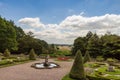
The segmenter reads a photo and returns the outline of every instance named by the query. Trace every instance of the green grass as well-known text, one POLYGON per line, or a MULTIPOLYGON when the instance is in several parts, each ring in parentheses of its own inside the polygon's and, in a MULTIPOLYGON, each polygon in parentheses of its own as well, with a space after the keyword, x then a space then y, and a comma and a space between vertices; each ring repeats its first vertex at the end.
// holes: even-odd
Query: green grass
POLYGON ((73 79, 68 76, 70 75, 66 75, 61 79, 64 80, 75 80, 77 79, 73 79))

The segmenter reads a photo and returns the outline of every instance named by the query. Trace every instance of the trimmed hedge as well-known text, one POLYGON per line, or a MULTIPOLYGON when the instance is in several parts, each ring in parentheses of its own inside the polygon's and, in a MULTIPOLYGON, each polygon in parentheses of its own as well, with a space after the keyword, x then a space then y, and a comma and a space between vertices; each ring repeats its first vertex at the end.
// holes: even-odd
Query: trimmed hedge
POLYGON ((111 80, 103 77, 93 76, 86 75, 86 77, 90 80, 111 80))
POLYGON ((80 50, 78 50, 76 54, 74 62, 70 72, 69 75, 71 78, 81 80, 86 80, 86 78, 84 70, 83 62, 82 55, 80 50))

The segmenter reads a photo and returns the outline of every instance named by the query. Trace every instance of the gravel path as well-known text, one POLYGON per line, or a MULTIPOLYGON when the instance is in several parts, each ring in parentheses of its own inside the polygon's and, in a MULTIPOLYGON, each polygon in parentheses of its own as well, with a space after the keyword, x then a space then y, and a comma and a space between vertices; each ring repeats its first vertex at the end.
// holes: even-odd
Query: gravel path
MULTIPOLYGON (((72 62, 57 62, 61 67, 61 68, 46 69, 36 69, 29 67, 34 63, 41 62, 44 60, 40 60, 40 61, 31 62, 19 65, 12 66, 3 68, 0 68, 0 80, 61 80, 62 77, 69 72, 72 64, 72 62)), ((57 61, 53 61, 52 59, 48 60, 51 62, 51 61, 55 62, 57 61)))

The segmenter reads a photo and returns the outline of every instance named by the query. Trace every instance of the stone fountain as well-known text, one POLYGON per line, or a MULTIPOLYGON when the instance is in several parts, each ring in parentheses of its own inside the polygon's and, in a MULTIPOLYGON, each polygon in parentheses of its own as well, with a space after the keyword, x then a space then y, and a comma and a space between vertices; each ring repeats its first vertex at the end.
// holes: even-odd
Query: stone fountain
POLYGON ((41 63, 35 63, 30 66, 37 69, 46 69, 59 68, 60 66, 56 63, 52 62, 48 62, 49 55, 48 57, 48 54, 45 58, 45 61, 41 63))

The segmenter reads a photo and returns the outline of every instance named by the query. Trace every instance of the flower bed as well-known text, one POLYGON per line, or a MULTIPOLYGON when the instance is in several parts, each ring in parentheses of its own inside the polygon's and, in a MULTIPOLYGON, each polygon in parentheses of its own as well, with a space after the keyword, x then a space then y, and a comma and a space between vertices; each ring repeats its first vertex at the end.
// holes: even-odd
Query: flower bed
POLYGON ((71 59, 68 57, 58 57, 57 60, 62 61, 69 61, 71 59))

